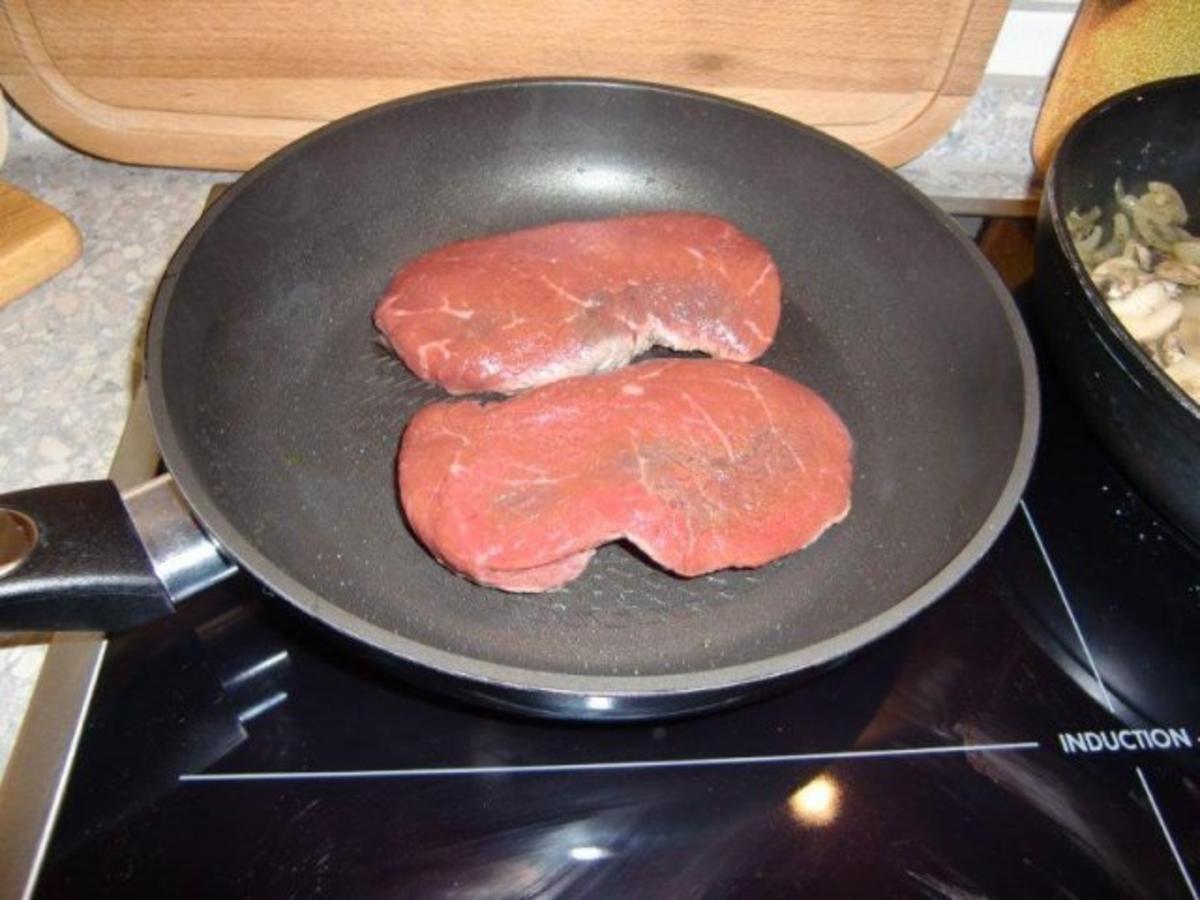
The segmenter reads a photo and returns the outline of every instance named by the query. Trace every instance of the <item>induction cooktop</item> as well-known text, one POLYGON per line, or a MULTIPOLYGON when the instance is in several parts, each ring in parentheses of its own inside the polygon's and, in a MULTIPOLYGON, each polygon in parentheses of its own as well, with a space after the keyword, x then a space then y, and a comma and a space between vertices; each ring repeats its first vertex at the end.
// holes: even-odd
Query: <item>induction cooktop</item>
POLYGON ((108 641, 53 826, 32 891, 34 897, 722 897, 1193 897, 1200 870, 1200 556, 1126 484, 1084 427, 1049 371, 1043 371, 1044 414, 1038 459, 1028 490, 995 547, 956 588, 910 624, 832 668, 751 704, 683 720, 605 726, 524 719, 462 705, 408 686, 328 642, 245 575, 188 602, 178 615, 108 641))

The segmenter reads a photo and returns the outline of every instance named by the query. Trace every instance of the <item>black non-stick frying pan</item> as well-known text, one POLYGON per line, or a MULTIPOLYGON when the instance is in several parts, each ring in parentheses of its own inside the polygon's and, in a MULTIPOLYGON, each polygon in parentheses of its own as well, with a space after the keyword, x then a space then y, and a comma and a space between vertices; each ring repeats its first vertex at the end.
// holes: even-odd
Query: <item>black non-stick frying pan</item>
MULTIPOLYGON (((219 549, 315 621, 404 672, 464 695, 536 713, 577 717, 668 716, 733 701, 842 656, 893 629, 939 597, 985 552, 1013 510, 1030 470, 1039 416, 1031 347, 1010 297, 974 247, 948 218, 895 175, 839 142, 763 110, 696 93, 642 84, 580 80, 496 82, 421 95, 356 114, 296 142, 245 175, 202 217, 171 263, 158 293, 148 337, 147 380, 156 435, 178 492, 219 549), (583 577, 554 593, 516 596, 475 586, 440 567, 406 529, 392 478, 399 434, 416 408, 445 397, 415 378, 378 343, 371 321, 372 307, 398 264, 447 241, 564 219, 672 209, 717 213, 764 242, 777 260, 785 289, 779 337, 760 363, 816 388, 841 412, 857 444, 852 513, 810 548, 766 567, 686 580, 664 573, 621 545, 601 550, 583 577)), ((0 498, 35 521, 44 540, 26 563, 0 582, 0 627, 127 625, 167 609, 158 581, 185 595, 188 581, 215 576, 203 549, 156 535, 156 504, 137 501, 134 521, 158 568, 153 579, 111 489, 95 484, 86 504, 75 489, 0 498), (58 611, 30 600, 29 584, 69 595, 58 611), (80 561, 105 560, 99 584, 80 561)))

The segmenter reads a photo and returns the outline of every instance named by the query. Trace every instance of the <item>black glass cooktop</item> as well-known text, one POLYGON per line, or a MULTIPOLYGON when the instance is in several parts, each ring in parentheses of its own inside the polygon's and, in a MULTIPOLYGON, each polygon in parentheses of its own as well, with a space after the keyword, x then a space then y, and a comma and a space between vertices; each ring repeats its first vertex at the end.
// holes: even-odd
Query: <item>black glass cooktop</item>
POLYGON ((242 577, 185 604, 181 615, 111 642, 36 897, 602 897, 1196 897, 1200 861, 1200 560, 1118 477, 1048 378, 1041 448, 1030 490, 996 547, 960 585, 917 620, 835 668, 756 704, 682 721, 618 726, 574 725, 509 718, 447 703, 380 674, 323 640, 242 577))

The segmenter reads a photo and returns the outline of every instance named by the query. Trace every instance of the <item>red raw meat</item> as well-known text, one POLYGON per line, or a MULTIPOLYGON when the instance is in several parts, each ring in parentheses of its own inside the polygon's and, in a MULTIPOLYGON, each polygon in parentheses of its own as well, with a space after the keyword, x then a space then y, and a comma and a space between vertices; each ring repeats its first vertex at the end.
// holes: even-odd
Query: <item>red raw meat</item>
POLYGON ((407 366, 421 378, 440 384, 452 393, 491 392, 511 393, 568 377, 618 368, 653 345, 704 352, 717 357, 749 362, 763 354, 773 340, 780 313, 780 283, 776 266, 764 247, 722 219, 708 215, 674 212, 558 224, 450 244, 423 255, 398 270, 375 311, 375 323, 407 366))
POLYGON ((404 432, 398 463, 401 504, 416 534, 441 563, 477 582, 514 591, 542 591, 562 585, 581 574, 599 545, 626 538, 663 567, 689 577, 728 567, 756 567, 806 546, 850 511, 853 443, 840 418, 816 392, 767 369, 736 362, 690 359, 648 361, 613 373, 564 380, 501 402, 442 402, 420 409, 404 432))

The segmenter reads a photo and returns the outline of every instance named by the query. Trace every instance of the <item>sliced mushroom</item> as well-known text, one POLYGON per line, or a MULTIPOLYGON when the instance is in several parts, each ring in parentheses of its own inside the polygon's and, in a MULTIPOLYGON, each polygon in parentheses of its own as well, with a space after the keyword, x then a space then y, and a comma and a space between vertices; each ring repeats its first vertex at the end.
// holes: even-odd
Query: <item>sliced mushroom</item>
POLYGON ((1182 285, 1193 286, 1200 286, 1200 265, 1185 263, 1170 257, 1164 257, 1154 268, 1154 273, 1158 278, 1168 280, 1182 285))
POLYGON ((1139 203, 1130 211, 1135 231, 1143 241, 1155 249, 1165 252, 1169 251, 1173 243, 1179 240, 1178 229, 1163 219, 1157 210, 1144 204, 1139 203))
POLYGON ((1171 298, 1167 283, 1160 281, 1151 281, 1135 289, 1123 298, 1108 301, 1110 308, 1133 338, 1140 343, 1149 345, 1160 340, 1181 320, 1184 305, 1171 298))
POLYGON ((1113 218, 1113 231, 1109 241, 1094 249, 1090 254, 1089 265, 1093 265, 1097 263, 1119 255, 1125 250, 1131 231, 1129 217, 1123 212, 1117 212, 1113 218))
POLYGON ((1200 359, 1192 356, 1184 356, 1164 369, 1166 374, 1195 401, 1200 403, 1200 359))
POLYGON ((1115 298, 1128 293, 1137 287, 1151 280, 1151 276, 1142 270, 1137 260, 1124 255, 1111 258, 1101 263, 1092 270, 1091 276, 1096 285, 1108 298, 1115 298))
POLYGON ((1154 255, 1149 248, 1136 241, 1130 241, 1127 252, 1127 254, 1137 261, 1138 265, 1143 271, 1148 272, 1153 270, 1154 255))
POLYGON ((1174 333, 1181 351, 1200 361, 1200 295, 1193 294, 1180 299, 1183 311, 1179 325, 1174 333))
POLYGON ((1150 181, 1147 186, 1148 190, 1140 201, 1155 210, 1162 220, 1171 225, 1185 225, 1188 217, 1186 207, 1182 197, 1176 188, 1169 183, 1158 181, 1150 181))
POLYGON ((1184 351, 1179 339, 1178 328, 1166 335, 1160 343, 1152 347, 1151 354, 1156 364, 1163 368, 1164 370, 1187 355, 1184 351))
POLYGON ((1172 254, 1183 263, 1195 265, 1200 265, 1200 239, 1191 239, 1176 242, 1172 247, 1172 254))
POLYGON ((1149 182, 1142 195, 1127 194, 1119 178, 1113 186, 1117 209, 1113 214, 1110 240, 1101 243, 1103 234, 1102 215, 1098 208, 1068 215, 1068 224, 1075 246, 1110 308, 1129 334, 1148 352, 1156 364, 1196 401, 1200 403, 1200 238, 1186 230, 1187 211, 1183 198, 1175 188, 1165 182, 1149 182))

